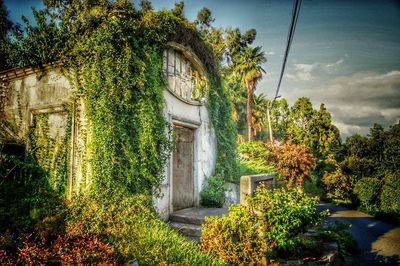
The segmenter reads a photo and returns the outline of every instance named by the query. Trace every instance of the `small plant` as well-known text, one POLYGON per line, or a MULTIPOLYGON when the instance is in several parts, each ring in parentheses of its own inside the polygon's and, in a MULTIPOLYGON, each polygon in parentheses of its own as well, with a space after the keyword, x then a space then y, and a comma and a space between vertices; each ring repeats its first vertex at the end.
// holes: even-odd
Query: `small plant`
POLYGON ((358 249, 358 245, 357 242, 347 230, 349 229, 351 225, 347 223, 336 221, 334 225, 330 224, 324 228, 320 228, 317 232, 317 236, 325 240, 334 241, 338 242, 339 248, 339 253, 343 258, 352 254, 356 253, 358 249))
POLYGON ((225 182, 223 177, 219 175, 214 175, 216 176, 210 176, 206 178, 205 183, 203 189, 200 193, 200 198, 201 204, 202 206, 213 207, 222 207, 225 201, 225 192, 226 190, 224 186, 225 182))

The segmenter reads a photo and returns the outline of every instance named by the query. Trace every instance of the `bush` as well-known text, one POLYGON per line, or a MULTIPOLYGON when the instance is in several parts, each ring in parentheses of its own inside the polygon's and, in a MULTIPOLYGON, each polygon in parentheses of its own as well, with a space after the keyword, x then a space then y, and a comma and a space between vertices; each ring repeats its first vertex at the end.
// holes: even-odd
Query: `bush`
POLYGON ((382 188, 382 192, 380 196, 381 207, 381 211, 388 214, 393 214, 399 216, 400 216, 400 171, 395 172, 387 174, 384 180, 384 184, 382 188))
POLYGON ((322 178, 323 185, 325 190, 327 194, 327 197, 336 200, 351 200, 354 187, 357 179, 353 176, 344 174, 339 167, 336 171, 324 174, 322 178))
POLYGON ((290 188, 296 185, 300 188, 304 179, 310 172, 313 167, 315 167, 315 162, 312 154, 308 153, 308 148, 303 145, 294 144, 289 142, 288 143, 284 143, 277 146, 272 146, 273 156, 272 156, 274 163, 275 167, 280 175, 284 180, 288 188, 290 188))
POLYGON ((381 181, 378 179, 374 178, 364 177, 358 181, 354 188, 354 192, 357 196, 361 204, 361 208, 365 209, 368 212, 374 213, 378 211, 379 209, 379 197, 381 186, 381 181))
POLYGON ((201 238, 201 249, 216 256, 225 262, 234 265, 253 265, 261 261, 265 255, 266 251, 270 248, 259 230, 262 230, 259 226, 257 217, 253 215, 249 209, 241 205, 231 205, 228 216, 223 215, 222 217, 207 217, 204 225, 203 226, 201 238))
POLYGON ((220 218, 216 217, 206 219, 203 229, 201 239, 201 247, 203 251, 209 252, 227 263, 238 265, 253 265, 270 261, 277 259, 277 253, 283 254, 294 253, 299 248, 301 241, 301 235, 308 227, 317 225, 321 220, 325 213, 317 214, 316 209, 317 199, 309 197, 298 190, 270 190, 266 187, 262 187, 251 197, 247 198, 248 207, 240 205, 231 206, 229 215, 220 218))
POLYGON ((211 207, 222 207, 225 201, 225 192, 226 190, 224 186, 225 182, 223 177, 219 175, 215 175, 217 176, 210 176, 206 178, 202 191, 200 193, 200 202, 202 206, 211 207))

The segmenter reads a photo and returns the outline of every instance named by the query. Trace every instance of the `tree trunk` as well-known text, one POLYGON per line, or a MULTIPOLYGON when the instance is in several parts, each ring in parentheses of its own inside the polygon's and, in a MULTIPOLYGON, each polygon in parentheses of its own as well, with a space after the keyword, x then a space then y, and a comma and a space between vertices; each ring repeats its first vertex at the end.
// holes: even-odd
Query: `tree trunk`
POLYGON ((248 134, 248 139, 250 142, 253 138, 253 129, 252 110, 252 105, 253 89, 252 82, 246 81, 247 91, 247 116, 248 134))

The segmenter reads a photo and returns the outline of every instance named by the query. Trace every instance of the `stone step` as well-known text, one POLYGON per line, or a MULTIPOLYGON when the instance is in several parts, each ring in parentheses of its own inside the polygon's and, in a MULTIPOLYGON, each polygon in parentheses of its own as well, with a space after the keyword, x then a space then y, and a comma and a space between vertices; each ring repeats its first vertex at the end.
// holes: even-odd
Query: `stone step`
POLYGON ((183 223, 175 222, 169 222, 170 226, 181 234, 188 237, 195 239, 200 237, 201 235, 201 225, 183 223))
POLYGON ((210 216, 222 216, 222 214, 228 214, 228 210, 227 209, 219 208, 196 208, 194 207, 173 212, 170 216, 169 220, 172 222, 191 224, 200 225, 204 223, 205 217, 210 216))

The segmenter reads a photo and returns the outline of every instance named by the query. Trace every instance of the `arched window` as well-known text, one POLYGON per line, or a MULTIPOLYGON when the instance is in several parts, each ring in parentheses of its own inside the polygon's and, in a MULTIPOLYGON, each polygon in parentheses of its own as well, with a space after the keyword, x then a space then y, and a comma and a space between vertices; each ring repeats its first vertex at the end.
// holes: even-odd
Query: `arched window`
POLYGON ((205 78, 202 75, 196 68, 194 68, 190 60, 181 52, 174 49, 171 48, 164 50, 163 59, 163 70, 167 79, 168 83, 168 89, 174 94, 180 98, 186 101, 193 102, 199 102, 201 97, 205 90, 206 84, 205 78))

